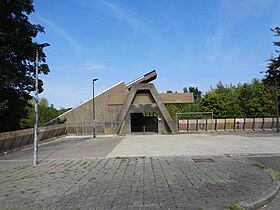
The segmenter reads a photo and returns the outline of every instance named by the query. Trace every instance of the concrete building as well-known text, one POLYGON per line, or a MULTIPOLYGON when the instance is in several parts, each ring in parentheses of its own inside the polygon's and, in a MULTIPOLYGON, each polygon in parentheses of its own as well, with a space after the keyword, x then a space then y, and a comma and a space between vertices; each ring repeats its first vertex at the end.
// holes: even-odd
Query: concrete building
POLYGON ((193 93, 158 93, 155 87, 151 82, 157 78, 157 74, 155 70, 150 72, 127 84, 120 82, 99 94, 93 99, 87 101, 63 114, 47 124, 54 124, 63 121, 72 128, 83 129, 83 133, 92 133, 93 123, 93 102, 94 100, 96 133, 99 134, 127 134, 137 132, 154 132, 159 133, 172 132, 176 131, 175 121, 171 117, 165 105, 169 103, 193 103, 193 93))

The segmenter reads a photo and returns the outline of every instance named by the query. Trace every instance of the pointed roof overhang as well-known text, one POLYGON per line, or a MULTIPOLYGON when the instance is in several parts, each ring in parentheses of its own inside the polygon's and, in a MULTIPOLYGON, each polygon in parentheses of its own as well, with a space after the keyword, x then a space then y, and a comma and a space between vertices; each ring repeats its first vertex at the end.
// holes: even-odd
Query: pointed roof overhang
POLYGON ((132 86, 136 84, 144 83, 148 83, 156 79, 157 77, 157 75, 156 70, 152 70, 154 71, 151 71, 144 75, 138 78, 127 84, 127 88, 130 89, 131 89, 132 86))

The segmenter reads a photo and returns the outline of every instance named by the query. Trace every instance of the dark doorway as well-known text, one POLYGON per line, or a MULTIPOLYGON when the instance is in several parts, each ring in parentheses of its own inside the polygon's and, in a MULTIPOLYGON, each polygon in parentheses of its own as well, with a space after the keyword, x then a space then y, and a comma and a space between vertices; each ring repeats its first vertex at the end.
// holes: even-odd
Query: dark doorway
POLYGON ((158 121, 157 114, 152 112, 153 113, 131 113, 131 132, 154 132, 158 133, 158 121))

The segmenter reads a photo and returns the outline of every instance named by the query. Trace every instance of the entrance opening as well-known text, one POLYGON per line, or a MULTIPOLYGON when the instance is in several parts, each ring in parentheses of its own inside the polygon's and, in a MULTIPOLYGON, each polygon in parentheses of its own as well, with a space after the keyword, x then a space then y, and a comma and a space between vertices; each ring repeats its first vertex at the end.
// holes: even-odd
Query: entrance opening
POLYGON ((147 112, 143 113, 131 113, 131 132, 154 132, 158 133, 158 120, 157 113, 153 112, 147 112))

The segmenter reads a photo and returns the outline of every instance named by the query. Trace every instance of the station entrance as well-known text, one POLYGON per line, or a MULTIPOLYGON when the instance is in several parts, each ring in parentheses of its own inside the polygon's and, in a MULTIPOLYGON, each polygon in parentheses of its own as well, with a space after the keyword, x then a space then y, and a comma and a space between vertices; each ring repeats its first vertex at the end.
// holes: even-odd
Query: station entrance
POLYGON ((157 113, 153 112, 146 112, 142 113, 131 113, 131 132, 143 132, 143 133, 147 132, 158 133, 158 117, 157 113))

